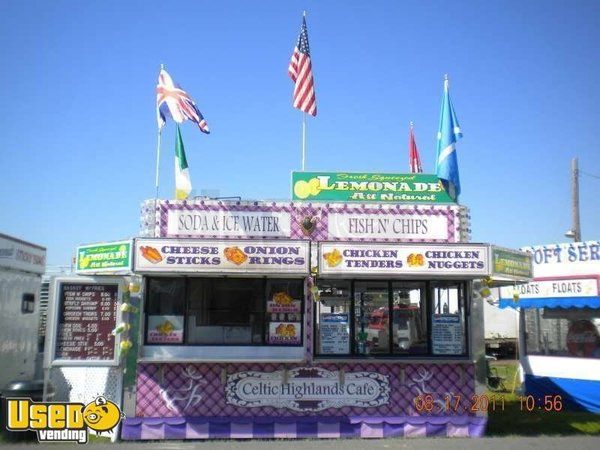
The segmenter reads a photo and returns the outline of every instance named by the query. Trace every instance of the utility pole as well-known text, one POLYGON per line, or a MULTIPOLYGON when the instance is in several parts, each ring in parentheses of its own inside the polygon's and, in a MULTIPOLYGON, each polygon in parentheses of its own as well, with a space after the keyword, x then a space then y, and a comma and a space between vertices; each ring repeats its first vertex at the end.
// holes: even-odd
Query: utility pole
POLYGON ((580 218, 579 207, 579 179, 578 158, 573 158, 571 167, 572 169, 572 228, 564 236, 571 238, 576 242, 580 242, 581 240, 580 218))

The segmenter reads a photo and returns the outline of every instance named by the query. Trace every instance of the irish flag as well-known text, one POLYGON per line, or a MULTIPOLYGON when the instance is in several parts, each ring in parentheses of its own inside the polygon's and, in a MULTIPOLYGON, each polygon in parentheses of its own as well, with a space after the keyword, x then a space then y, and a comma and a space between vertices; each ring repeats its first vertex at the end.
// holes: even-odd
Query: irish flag
POLYGON ((177 130, 175 154, 175 174, 176 198, 179 200, 187 199, 192 189, 191 181, 183 143, 180 131, 179 125, 177 125, 177 130))

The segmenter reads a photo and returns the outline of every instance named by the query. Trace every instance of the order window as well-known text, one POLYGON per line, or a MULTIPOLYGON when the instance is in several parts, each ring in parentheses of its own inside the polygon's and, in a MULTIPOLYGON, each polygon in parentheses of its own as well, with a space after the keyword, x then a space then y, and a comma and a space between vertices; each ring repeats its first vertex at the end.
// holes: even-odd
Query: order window
POLYGON ((321 280, 317 281, 320 296, 315 308, 316 339, 315 352, 319 356, 338 355, 369 356, 373 357, 446 355, 459 356, 466 354, 466 282, 387 281, 383 280, 321 280))
POLYGON ((231 278, 153 278, 149 279, 146 313, 146 345, 286 345, 293 346, 302 344, 303 302, 304 283, 302 279, 231 278))
POLYGON ((524 313, 526 337, 526 353, 530 355, 537 355, 584 358, 600 358, 600 310, 589 308, 575 308, 539 308, 525 309, 524 313))

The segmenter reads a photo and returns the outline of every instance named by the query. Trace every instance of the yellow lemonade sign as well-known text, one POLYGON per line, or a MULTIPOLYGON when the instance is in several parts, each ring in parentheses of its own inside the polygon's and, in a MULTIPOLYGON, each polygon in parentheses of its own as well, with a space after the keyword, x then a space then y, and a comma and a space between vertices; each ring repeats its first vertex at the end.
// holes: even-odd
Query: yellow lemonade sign
POLYGON ((355 201, 360 202, 418 203, 456 203, 446 191, 442 183, 435 175, 423 174, 400 174, 328 172, 292 172, 292 200, 341 202, 355 201))

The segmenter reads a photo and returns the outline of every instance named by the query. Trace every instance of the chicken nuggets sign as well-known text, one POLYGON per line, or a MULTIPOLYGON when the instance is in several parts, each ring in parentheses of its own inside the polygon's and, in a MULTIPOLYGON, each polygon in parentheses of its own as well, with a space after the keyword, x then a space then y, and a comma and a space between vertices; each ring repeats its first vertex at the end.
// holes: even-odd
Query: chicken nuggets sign
POLYGON ((368 275, 379 274, 383 275, 396 274, 405 274, 424 275, 437 274, 471 276, 487 275, 489 268, 489 246, 477 244, 467 245, 435 245, 427 244, 403 245, 363 243, 348 244, 338 243, 323 243, 320 247, 320 274, 363 274, 368 275))

